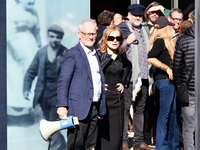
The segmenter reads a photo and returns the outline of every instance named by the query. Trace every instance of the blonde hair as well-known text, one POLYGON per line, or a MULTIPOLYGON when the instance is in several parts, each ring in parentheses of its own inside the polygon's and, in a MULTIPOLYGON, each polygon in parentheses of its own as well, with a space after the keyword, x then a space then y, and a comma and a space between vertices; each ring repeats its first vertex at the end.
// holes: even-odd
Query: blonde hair
POLYGON ((123 46, 123 42, 124 40, 122 32, 120 28, 115 26, 110 26, 108 27, 104 30, 103 35, 101 39, 98 43, 100 46, 98 49, 99 50, 103 53, 105 53, 107 50, 107 43, 108 39, 107 41, 109 34, 110 36, 111 32, 115 31, 119 31, 120 35, 121 37, 122 35, 122 41, 119 41, 119 45, 118 49, 120 52, 124 52, 125 51, 125 47, 123 46))
POLYGON ((175 47, 175 45, 177 38, 173 39, 172 39, 174 35, 173 32, 174 34, 174 30, 172 26, 169 25, 163 28, 157 29, 158 28, 153 28, 150 35, 150 51, 152 48, 155 40, 159 39, 157 38, 162 38, 164 41, 165 45, 168 50, 168 52, 170 56, 171 60, 173 60, 174 51, 175 47))

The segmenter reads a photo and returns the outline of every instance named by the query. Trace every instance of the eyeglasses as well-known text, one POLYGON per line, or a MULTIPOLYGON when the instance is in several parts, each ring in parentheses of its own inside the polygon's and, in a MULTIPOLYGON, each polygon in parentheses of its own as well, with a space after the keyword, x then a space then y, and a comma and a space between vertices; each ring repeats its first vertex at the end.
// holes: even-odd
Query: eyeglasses
POLYGON ((112 36, 108 36, 108 39, 106 40, 110 41, 114 41, 114 40, 118 41, 122 41, 123 37, 122 39, 122 36, 115 36, 117 37, 112 36))
POLYGON ((88 38, 89 37, 91 36, 94 37, 98 34, 96 33, 85 33, 81 31, 80 31, 84 36, 88 38))
POLYGON ((173 18, 171 17, 172 20, 178 22, 178 21, 181 22, 183 21, 183 19, 175 18, 173 18))

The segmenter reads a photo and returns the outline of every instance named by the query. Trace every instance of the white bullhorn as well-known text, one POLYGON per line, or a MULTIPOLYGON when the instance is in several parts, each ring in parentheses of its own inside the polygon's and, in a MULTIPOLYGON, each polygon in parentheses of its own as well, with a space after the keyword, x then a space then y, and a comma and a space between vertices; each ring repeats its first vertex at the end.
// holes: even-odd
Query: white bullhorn
POLYGON ((44 119, 43 119, 40 121, 39 126, 40 133, 42 137, 45 141, 49 141, 51 136, 52 135, 56 132, 60 130, 65 129, 72 127, 76 127, 74 126, 79 125, 79 122, 77 117, 70 116, 65 119, 64 119, 57 121, 48 121, 44 119))

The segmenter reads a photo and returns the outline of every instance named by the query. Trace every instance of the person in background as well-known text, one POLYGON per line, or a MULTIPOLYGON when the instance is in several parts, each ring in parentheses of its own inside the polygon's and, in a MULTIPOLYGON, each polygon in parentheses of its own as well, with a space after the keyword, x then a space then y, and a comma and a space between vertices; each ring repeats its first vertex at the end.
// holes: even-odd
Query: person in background
MULTIPOLYGON (((59 118, 56 112, 57 108, 56 109, 57 91, 57 81, 60 74, 60 71, 61 59, 64 53, 67 49, 66 47, 65 47, 60 43, 64 35, 64 32, 62 28, 58 25, 53 25, 48 28, 48 29, 47 33, 49 42, 49 44, 45 46, 38 50, 31 64, 26 72, 24 79, 23 95, 26 100, 30 100, 31 89, 33 81, 37 76, 37 82, 35 88, 33 103, 33 108, 36 108, 38 104, 40 104, 43 114, 43 116, 46 120, 51 121, 55 121, 59 118)), ((57 150, 58 149, 62 150, 66 149, 66 143, 64 138, 60 132, 56 132, 52 137, 50 148, 53 150, 57 150)))
MULTIPOLYGON (((158 99, 157 89, 154 81, 153 86, 153 92, 148 98, 146 102, 145 115, 145 120, 146 118, 145 125, 145 131, 150 134, 150 141, 151 141, 150 145, 151 147, 155 147, 156 126, 157 122, 157 118, 159 107, 158 99)), ((142 24, 145 25, 149 28, 150 32, 152 28, 153 28, 155 20, 160 16, 162 16, 167 15, 167 11, 169 14, 169 10, 166 9, 159 3, 155 1, 151 3, 146 7, 144 14, 146 21, 146 22, 142 24)), ((153 73, 155 69, 155 68, 153 65, 151 69, 153 73)))
MULTIPOLYGON (((182 129, 183 145, 184 150, 195 150, 194 142, 195 142, 194 138, 195 126, 195 75, 194 70, 195 60, 195 25, 192 26, 187 28, 182 36, 179 37, 176 43, 175 51, 174 54, 173 71, 174 77, 174 81, 176 88, 178 87, 180 83, 188 84, 187 85, 188 92, 189 98, 189 103, 183 104, 181 106, 182 125, 182 129), (188 81, 191 73, 192 73, 190 81, 188 81), (192 72, 193 69, 193 74, 192 72)), ((195 23, 194 15, 194 11, 191 16, 193 23, 195 23)))
POLYGON ((164 15, 163 13, 163 9, 161 9, 161 5, 157 2, 155 1, 151 3, 146 7, 144 14, 144 16, 146 20, 146 25, 148 26, 149 30, 153 27, 154 23, 154 22, 159 16, 163 16, 164 15), (156 6, 158 7, 155 7, 156 6))
POLYGON ((99 46, 98 45, 98 43, 101 38, 103 34, 103 32, 108 26, 113 25, 113 20, 114 12, 111 12, 107 10, 105 10, 99 14, 97 20, 98 26, 96 39, 94 45, 94 47, 96 50, 99 46))
POLYGON ((113 18, 113 24, 116 25, 121 24, 119 23, 123 22, 123 16, 121 14, 117 13, 116 12, 113 18))
POLYGON ((124 88, 128 86, 130 80, 132 65, 130 61, 126 57, 125 49, 123 45, 123 37, 122 32, 119 27, 114 26, 110 26, 105 29, 102 37, 99 43, 100 48, 98 50, 99 56, 101 61, 101 65, 105 76, 106 92, 107 115, 101 120, 99 120, 99 144, 96 149, 99 150, 122 150, 122 137, 124 118, 123 120, 124 110, 124 105, 123 94, 124 88))
MULTIPOLYGON (((181 9, 177 8, 172 8, 170 11, 168 18, 168 21, 176 25, 173 26, 174 30, 173 32, 174 36, 173 39, 177 40, 180 35, 180 28, 183 21, 183 14, 181 9)), ((181 106, 179 102, 177 102, 177 107, 176 105, 177 109, 177 121, 179 124, 179 128, 181 131, 181 106)), ((182 147, 182 144, 180 139, 180 147, 182 147)))
POLYGON ((177 34, 181 34, 179 33, 180 29, 180 26, 183 20, 183 13, 181 9, 177 8, 172 8, 170 11, 168 18, 169 22, 173 23, 174 25, 175 23, 174 27, 175 33, 175 37, 176 35, 177 34))
POLYGON ((191 20, 186 20, 184 21, 183 21, 180 27, 180 34, 183 35, 185 30, 187 30, 185 29, 193 25, 193 22, 189 21, 191 20))
POLYGON ((148 54, 148 62, 152 64, 152 65, 156 67, 154 75, 155 77, 156 87, 158 88, 159 100, 159 112, 157 121, 156 138, 156 150, 167 150, 165 149, 174 150, 179 150, 179 130, 177 121, 176 100, 176 93, 174 84, 173 80, 172 65, 174 57, 174 50, 176 39, 173 39, 173 28, 174 24, 170 23, 165 16, 160 16, 154 23, 154 27, 151 33, 150 38, 150 50, 148 54))
POLYGON ((129 20, 127 16, 123 16, 122 20, 123 18, 123 22, 128 22, 129 20))
POLYGON ((192 22, 193 22, 193 18, 194 10, 192 11, 188 14, 188 20, 192 22))
POLYGON ((79 43, 75 46, 65 53, 62 60, 60 77, 58 81, 57 112, 61 120, 66 115, 78 117, 79 122, 79 126, 76 128, 72 128, 68 129, 67 144, 67 150, 91 150, 96 146, 98 126, 98 119, 102 119, 106 113, 105 88, 104 86, 105 82, 99 59, 95 49, 93 47, 96 38, 97 32, 97 25, 95 21, 96 20, 88 19, 81 22, 79 26, 78 36, 79 38, 79 43))
MULTIPOLYGON (((123 35, 127 35, 124 37, 127 37, 126 42, 124 43, 127 49, 126 52, 128 59, 132 62, 133 68, 130 85, 128 89, 124 91, 125 98, 131 105, 131 100, 134 101, 133 107, 134 109, 133 121, 134 131, 134 141, 133 143, 134 149, 143 149, 147 150, 151 148, 145 143, 144 136, 144 111, 148 94, 150 94, 152 82, 153 82, 151 77, 149 75, 149 70, 151 65, 148 65, 147 58, 147 54, 149 50, 149 32, 148 28, 142 25, 144 10, 145 10, 145 6, 138 4, 133 4, 128 7, 128 15, 129 21, 122 26, 118 25, 122 30, 123 31, 123 35), (129 38, 130 35, 134 35, 134 38, 132 38, 132 41, 128 42, 129 38)), ((127 142, 128 140, 125 135, 123 142, 123 149, 125 150, 129 150, 127 142)), ((124 134, 128 134, 127 133, 128 130, 124 130, 124 134)), ((130 109, 130 105, 129 105, 129 109, 130 109)), ((127 118, 129 114, 130 113, 128 113, 127 118)))

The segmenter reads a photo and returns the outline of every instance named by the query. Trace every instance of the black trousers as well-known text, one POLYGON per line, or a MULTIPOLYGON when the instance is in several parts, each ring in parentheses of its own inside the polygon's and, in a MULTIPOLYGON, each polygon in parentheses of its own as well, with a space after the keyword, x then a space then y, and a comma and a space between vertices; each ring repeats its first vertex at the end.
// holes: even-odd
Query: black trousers
POLYGON ((131 101, 132 97, 132 83, 129 83, 129 87, 126 89, 124 89, 124 95, 123 93, 124 98, 123 96, 124 100, 124 121, 123 136, 123 145, 128 145, 128 124, 129 116, 130 108, 132 100, 131 101))
POLYGON ((78 128, 74 129, 75 128, 69 129, 68 130, 68 137, 67 146, 67 150, 90 150, 95 147, 97 139, 97 131, 98 127, 97 125, 98 117, 97 119, 98 112, 97 110, 98 104, 92 103, 92 105, 89 113, 86 119, 82 120, 79 120, 79 124, 78 128))

